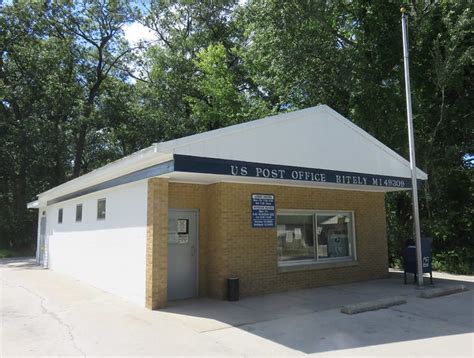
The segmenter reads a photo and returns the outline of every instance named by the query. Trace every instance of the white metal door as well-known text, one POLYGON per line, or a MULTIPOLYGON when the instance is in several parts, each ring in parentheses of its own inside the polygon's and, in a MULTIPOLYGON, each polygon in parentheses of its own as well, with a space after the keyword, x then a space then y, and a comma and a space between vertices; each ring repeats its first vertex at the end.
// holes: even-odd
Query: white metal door
POLYGON ((198 212, 194 210, 170 210, 168 221, 168 300, 184 299, 198 296, 198 212))

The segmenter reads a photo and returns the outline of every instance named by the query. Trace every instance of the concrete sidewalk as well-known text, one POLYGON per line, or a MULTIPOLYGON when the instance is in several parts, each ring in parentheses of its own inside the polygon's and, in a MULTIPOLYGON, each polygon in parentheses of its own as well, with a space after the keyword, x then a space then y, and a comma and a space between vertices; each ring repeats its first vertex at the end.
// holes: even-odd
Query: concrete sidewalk
POLYGON ((99 355, 201 355, 263 355, 267 356, 312 354, 316 355, 401 356, 474 356, 473 329, 474 278, 469 276, 435 274, 435 288, 460 283, 469 287, 469 291, 429 300, 418 298, 419 290, 412 284, 404 285, 402 274, 393 271, 389 279, 310 289, 246 298, 236 303, 209 299, 188 300, 174 303, 164 310, 152 312, 66 276, 38 268, 31 260, 2 259, 0 263, 0 311, 1 315, 0 338, 0 356, 37 355, 99 355), (339 313, 342 305, 367 301, 400 295, 407 299, 407 304, 377 311, 350 316, 339 313))

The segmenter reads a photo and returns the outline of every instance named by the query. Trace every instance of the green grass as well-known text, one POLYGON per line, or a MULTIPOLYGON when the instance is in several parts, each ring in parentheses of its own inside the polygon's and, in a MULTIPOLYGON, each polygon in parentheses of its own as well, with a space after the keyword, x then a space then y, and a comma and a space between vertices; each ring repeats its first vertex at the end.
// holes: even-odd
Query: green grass
POLYGON ((9 249, 0 249, 0 258, 20 257, 32 256, 36 255, 35 254, 34 250, 28 249, 19 250, 9 249))
POLYGON ((5 258, 17 256, 15 254, 15 251, 8 249, 0 249, 0 258, 5 258))

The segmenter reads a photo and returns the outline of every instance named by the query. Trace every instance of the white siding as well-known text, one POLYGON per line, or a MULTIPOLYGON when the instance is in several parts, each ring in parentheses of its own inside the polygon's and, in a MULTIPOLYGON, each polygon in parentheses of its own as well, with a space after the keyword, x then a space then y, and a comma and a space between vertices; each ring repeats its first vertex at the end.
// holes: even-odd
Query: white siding
POLYGON ((53 270, 67 274, 96 287, 123 297, 144 306, 145 302, 146 244, 147 200, 147 181, 141 181, 101 191, 47 207, 48 267, 53 270), (97 199, 106 198, 106 220, 97 220, 97 199), (82 222, 75 222, 77 204, 83 204, 82 222), (58 224, 58 209, 63 207, 63 224, 58 224))

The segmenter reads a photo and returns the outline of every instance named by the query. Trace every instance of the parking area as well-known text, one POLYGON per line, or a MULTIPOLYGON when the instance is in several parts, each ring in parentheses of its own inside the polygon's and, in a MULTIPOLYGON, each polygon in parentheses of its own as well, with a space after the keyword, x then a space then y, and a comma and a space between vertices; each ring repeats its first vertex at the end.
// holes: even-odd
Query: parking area
POLYGON ((0 264, 0 356, 39 355, 97 355, 264 355, 268 356, 312 354, 316 355, 401 356, 474 356, 473 314, 474 300, 474 277, 435 274, 435 288, 460 283, 469 287, 468 291, 438 298, 424 299, 417 297, 420 291, 412 284, 403 285, 403 275, 393 271, 388 279, 364 282, 245 298, 235 303, 209 299, 199 299, 176 302, 161 311, 150 311, 66 276, 36 267, 32 259, 1 259, 0 264), (368 301, 393 296, 405 296, 408 304, 355 315, 346 315, 339 312, 342 305, 368 301))

